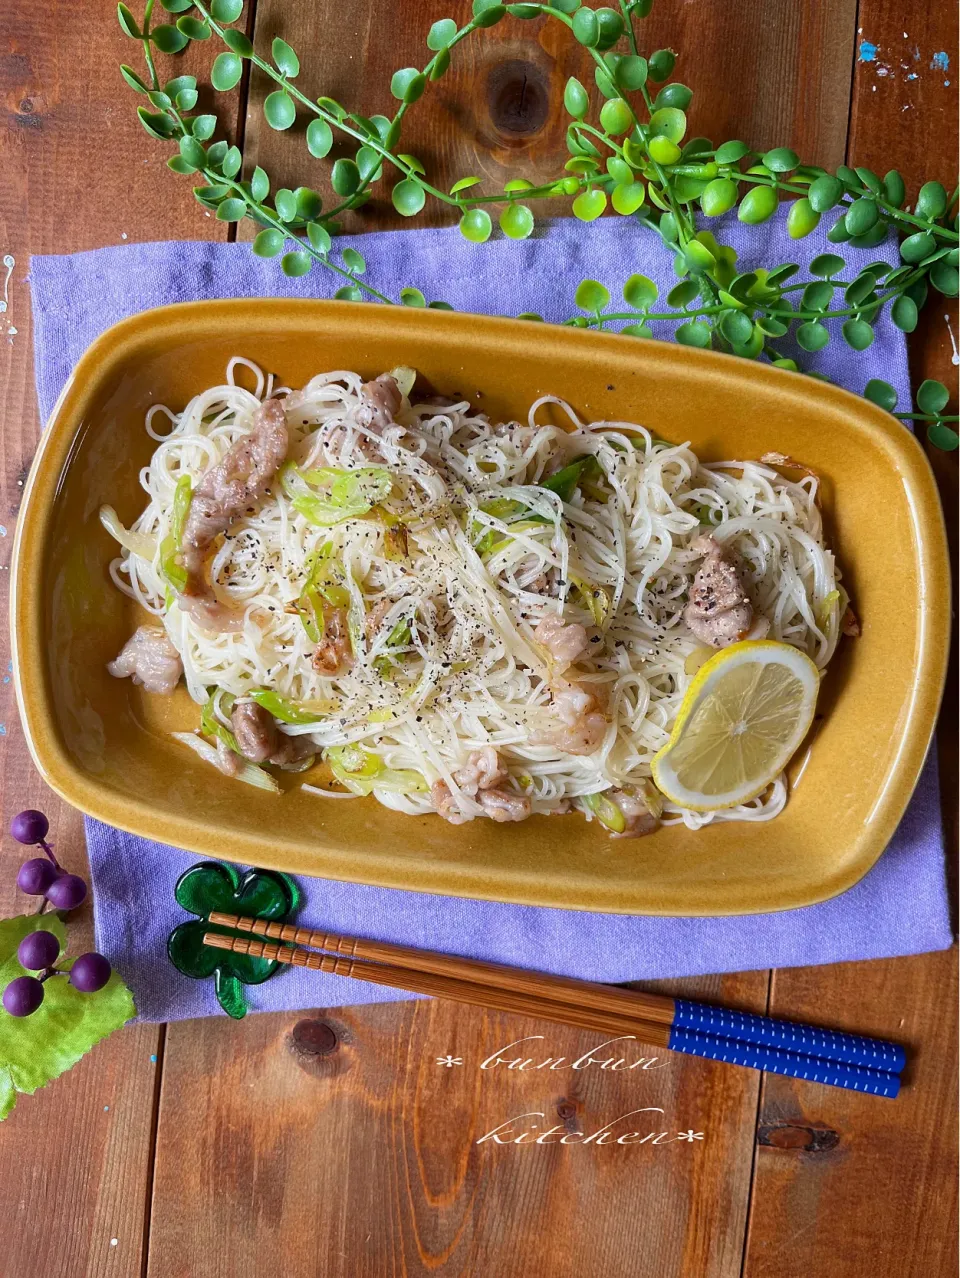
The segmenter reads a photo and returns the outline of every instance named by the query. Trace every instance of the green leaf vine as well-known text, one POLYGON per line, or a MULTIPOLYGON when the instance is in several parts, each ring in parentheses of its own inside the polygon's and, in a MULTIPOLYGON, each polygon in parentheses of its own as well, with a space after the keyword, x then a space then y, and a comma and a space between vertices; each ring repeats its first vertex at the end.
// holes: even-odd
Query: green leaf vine
MULTIPOLYGON (((767 357, 779 368, 803 371, 774 344, 792 332, 802 351, 817 352, 832 340, 825 319, 841 319, 842 341, 858 352, 873 344, 876 321, 885 309, 896 327, 911 333, 931 290, 950 298, 958 295, 958 191, 928 180, 909 209, 905 181, 895 169, 880 177, 868 168, 841 166, 833 173, 806 163, 788 146, 758 152, 742 141, 686 137, 691 88, 671 80, 677 57, 669 48, 642 55, 639 34, 654 0, 619 0, 619 8, 593 8, 575 0, 504 4, 494 0, 473 0, 471 20, 461 26, 449 18, 432 23, 425 39, 429 56, 422 67, 402 67, 390 78, 395 114, 367 117, 328 97, 311 98, 296 85, 301 60, 289 43, 276 38, 266 59, 234 24, 243 16, 243 0, 160 0, 176 22, 152 25, 156 0, 146 0, 141 24, 123 2, 117 6, 121 28, 142 46, 147 78, 123 64, 121 77, 144 101, 137 114, 149 135, 177 146, 167 165, 199 182, 193 194, 223 222, 251 220, 260 228, 252 247, 260 257, 278 257, 284 274, 302 277, 317 263, 344 279, 337 298, 451 309, 410 286, 391 299, 364 278, 365 264, 356 250, 334 251, 340 216, 370 200, 372 188, 389 185, 393 207, 404 217, 416 217, 432 201, 457 211, 462 236, 480 245, 493 234, 492 206, 503 235, 520 241, 532 234, 536 201, 566 197, 576 218, 590 224, 609 207, 656 232, 672 253, 678 281, 659 308, 657 284, 636 273, 622 287, 623 306, 612 309, 609 289, 599 281, 581 281, 567 325, 602 329, 615 324, 628 337, 652 337, 651 320, 675 323, 675 341, 752 358, 767 357), (509 18, 523 22, 544 16, 560 24, 588 51, 603 104, 592 122, 588 89, 572 76, 563 91, 568 159, 553 181, 536 184, 519 177, 490 192, 477 176, 464 176, 445 191, 432 184, 420 159, 399 149, 405 114, 448 70, 457 45, 509 18), (275 190, 262 167, 245 179, 240 150, 215 137, 216 115, 192 113, 198 102, 197 80, 187 75, 161 82, 154 54, 176 55, 193 42, 213 39, 223 46, 213 59, 209 82, 218 93, 235 89, 248 62, 277 85, 263 100, 266 125, 282 132, 306 115, 305 145, 310 157, 323 161, 338 140, 356 151, 333 161, 329 180, 338 201, 326 210, 318 192, 308 187, 275 190), (810 265, 810 278, 801 278, 798 263, 738 273, 735 253, 696 225, 695 215, 713 219, 736 208, 738 220, 751 226, 773 218, 782 198, 789 199, 788 234, 801 240, 829 216, 828 242, 866 250, 897 234, 900 263, 872 262, 853 275, 840 252, 820 254, 810 265)), ((940 382, 926 381, 917 392, 916 412, 894 415, 926 425, 929 442, 948 451, 958 447, 957 415, 944 415, 949 393, 940 382)), ((864 388, 866 397, 892 413, 896 408, 896 390, 877 378, 864 388)))

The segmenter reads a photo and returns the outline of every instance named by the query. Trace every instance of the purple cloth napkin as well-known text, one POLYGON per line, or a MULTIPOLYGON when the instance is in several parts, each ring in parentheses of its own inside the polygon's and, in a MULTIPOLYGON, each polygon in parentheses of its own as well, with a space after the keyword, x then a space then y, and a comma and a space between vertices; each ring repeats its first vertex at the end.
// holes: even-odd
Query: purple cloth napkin
MULTIPOLYGON (((874 869, 848 893, 816 906, 769 915, 689 919, 594 914, 457 899, 315 879, 300 879, 306 899, 298 918, 311 926, 611 982, 894 956, 945 948, 951 944, 935 759, 930 759, 901 827, 874 869)), ((409 284, 462 310, 507 315, 530 309, 553 321, 575 314, 572 294, 581 277, 601 279, 617 299, 624 280, 637 270, 656 279, 664 295, 675 280, 670 257, 655 235, 627 219, 604 219, 585 234, 580 223, 553 221, 525 243, 496 240, 479 249, 466 243, 455 229, 372 233, 357 242, 368 262, 368 278, 389 295, 409 284)), ((332 295, 340 281, 318 269, 300 280, 287 280, 274 262, 260 261, 243 244, 180 243, 119 246, 74 255, 35 257, 31 264, 38 398, 45 418, 81 353, 98 334, 123 317, 162 304, 201 298, 332 295)), ((164 1021, 219 1013, 211 983, 182 978, 165 959, 166 936, 185 916, 173 899, 174 880, 197 858, 87 820, 87 835, 95 902, 97 942, 135 992, 140 1019, 164 1021)), ((409 998, 375 985, 293 969, 247 991, 250 1008, 267 1011, 409 998)), ((857 354, 838 340, 805 361, 855 392, 876 375, 895 383, 903 405, 910 399, 904 338, 884 320, 871 349, 857 354)), ((831 247, 819 232, 798 243, 789 240, 782 215, 761 227, 747 229, 727 218, 714 230, 719 240, 738 249, 740 269, 808 260, 831 247)), ((892 245, 861 252, 844 248, 852 267, 896 255, 892 245)), ((673 326, 659 323, 657 336, 668 336, 673 326)))

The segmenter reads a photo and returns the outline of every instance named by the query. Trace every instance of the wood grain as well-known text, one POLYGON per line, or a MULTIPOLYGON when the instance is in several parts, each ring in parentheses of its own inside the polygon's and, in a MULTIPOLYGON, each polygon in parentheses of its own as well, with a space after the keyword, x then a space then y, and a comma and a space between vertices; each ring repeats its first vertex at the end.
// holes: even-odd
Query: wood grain
MULTIPOLYGON (((652 1069, 479 1069, 483 1059, 519 1039, 541 1035, 503 1054, 506 1060, 573 1060, 609 1037, 433 1001, 255 1017, 239 1025, 207 1020, 169 1026, 161 1101, 149 1273, 154 1278, 251 1278, 282 1253, 286 1278, 377 1278, 402 1274, 502 1278, 507 1274, 577 1275, 630 1273, 640 1278, 731 1278, 739 1274, 758 1075, 626 1043, 594 1053, 596 1059, 658 1059, 652 1069), (672 1142, 586 1148, 556 1143, 566 1131, 591 1133, 645 1105, 665 1112, 627 1117, 613 1127, 614 1135, 667 1131, 672 1142), (483 1135, 524 1113, 511 1132, 559 1130, 542 1146, 481 1142, 483 1135), (688 1130, 703 1133, 702 1141, 677 1141, 676 1134, 688 1130), (297 1049, 292 1034, 325 1054, 297 1049), (450 1052, 461 1066, 437 1064, 450 1052), (323 1027, 294 1030, 303 1019, 323 1027)), ((673 984, 671 991, 763 1010, 767 976, 757 973, 673 984)))
MULTIPOLYGON (((690 135, 703 131, 717 141, 740 136, 761 147, 791 143, 812 163, 841 164, 846 144, 856 0, 797 6, 789 0, 731 0, 723 5, 659 3, 639 29, 647 53, 663 46, 682 50, 674 75, 696 91, 690 114, 690 135)), ((599 102, 590 57, 556 19, 506 20, 457 46, 450 71, 406 114, 403 148, 420 156, 434 185, 446 190, 458 178, 473 173, 497 184, 521 175, 538 184, 558 177, 567 158, 562 92, 568 76, 577 75, 599 102)), ((278 35, 311 54, 297 83, 311 96, 325 94, 366 115, 396 110, 388 86, 394 69, 426 62, 425 34, 433 20, 450 15, 464 23, 471 13, 467 0, 437 0, 385 10, 376 0, 319 0, 309 5, 280 0, 258 0, 255 39, 263 49, 278 35)), ((304 118, 287 133, 277 134, 264 125, 260 103, 275 85, 257 72, 252 79, 245 135, 245 167, 261 163, 278 185, 312 184, 328 198, 327 163, 311 160, 303 141, 304 118)), ((387 172, 368 207, 344 219, 345 231, 404 225, 387 198, 395 177, 387 172)), ((448 224, 457 214, 431 200, 416 224, 448 224)), ((569 214, 569 202, 552 202, 541 211, 569 214)))
MULTIPOLYGON (((894 1106, 872 1106, 866 1098, 765 1076, 761 1095, 756 1172, 744 1278, 792 1278, 814 1273, 835 1273, 847 1278, 874 1278, 880 1273, 912 1278, 956 1272, 957 1162, 956 1097, 957 950, 887 961, 775 972, 770 1011, 905 1041, 912 1050, 906 1085, 894 1106)), ((848 162, 872 167, 881 174, 896 166, 904 175, 912 198, 922 182, 936 176, 952 187, 957 147, 956 80, 929 67, 934 51, 957 49, 957 14, 954 6, 911 6, 908 14, 888 0, 861 0, 859 20, 863 38, 878 46, 876 61, 857 62, 848 162)), ((945 315, 951 314, 957 332, 956 302, 933 301, 909 344, 914 387, 927 375, 957 388, 945 315)), ((943 804, 950 866, 956 858, 957 703, 954 660, 939 733, 943 804)), ((956 456, 928 450, 939 480, 951 537, 956 529, 956 456)))
MULTIPOLYGON (((114 0, 56 1, 41 6, 16 0, 0 6, 0 96, 5 114, 0 147, 0 255, 12 254, 16 264, 8 287, 8 310, 0 316, 0 435, 2 439, 0 577, 6 579, 22 485, 38 438, 27 270, 30 253, 62 253, 137 240, 223 237, 226 229, 207 217, 189 195, 189 186, 165 167, 166 149, 146 135, 136 118, 136 96, 125 88, 117 70, 120 61, 138 62, 140 48, 120 32, 114 0)), ((41 1272, 53 1278, 139 1274, 146 1252, 146 1209, 152 1172, 153 1144, 161 1034, 157 1026, 127 1027, 99 1045, 67 1075, 32 1097, 22 1097, 0 1129, 0 1272, 13 1278, 41 1272)), ((5 833, 12 815, 28 805, 47 812, 60 859, 71 871, 87 872, 81 817, 47 790, 32 765, 19 725, 10 678, 6 586, 0 588, 0 822, 5 833)), ((25 850, 4 834, 0 850, 0 916, 36 907, 15 890, 15 874, 25 850)), ((69 926, 73 953, 92 946, 92 916, 88 905, 69 926)))

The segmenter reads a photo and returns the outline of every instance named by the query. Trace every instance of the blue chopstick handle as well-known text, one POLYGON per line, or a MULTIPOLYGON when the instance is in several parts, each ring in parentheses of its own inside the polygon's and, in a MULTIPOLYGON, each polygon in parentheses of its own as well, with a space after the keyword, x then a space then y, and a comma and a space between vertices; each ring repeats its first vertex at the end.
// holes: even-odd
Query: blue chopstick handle
POLYGON ((680 999, 675 999, 674 1025, 729 1039, 776 1048, 829 1061, 857 1065, 876 1071, 899 1073, 903 1070, 906 1060, 904 1049, 900 1045, 884 1041, 751 1014, 680 999))
POLYGON ((839 1062, 835 1062, 747 1042, 731 1040, 676 1026, 676 1021, 672 1027, 668 1045, 671 1050, 848 1089, 893 1098, 898 1095, 901 1080, 898 1074, 874 1070, 839 1062))

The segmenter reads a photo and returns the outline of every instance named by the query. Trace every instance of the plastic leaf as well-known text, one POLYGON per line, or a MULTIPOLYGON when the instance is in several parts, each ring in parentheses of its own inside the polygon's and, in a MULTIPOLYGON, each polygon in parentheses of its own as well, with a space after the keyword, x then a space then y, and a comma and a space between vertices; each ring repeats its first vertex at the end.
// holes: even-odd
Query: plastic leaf
POLYGON ((312 266, 312 259, 308 253, 301 251, 292 251, 284 255, 281 260, 281 268, 284 274, 290 277, 298 277, 307 274, 312 266))
POLYGON ((157 27, 150 33, 152 41, 160 52, 168 54, 174 54, 183 50, 189 42, 188 36, 174 26, 165 24, 157 27))
POLYGON ((624 300, 631 306, 639 310, 647 310, 656 301, 658 294, 658 286, 654 281, 639 273, 631 275, 625 283, 623 289, 624 300))
POLYGON ((279 230, 272 228, 267 228, 258 233, 253 242, 252 249, 255 255, 265 258, 275 257, 282 252, 286 237, 279 230))
POLYGON ((424 206, 426 197, 422 186, 411 178, 407 178, 395 185, 391 194, 392 203, 397 211, 403 216, 408 217, 413 216, 420 212, 424 206))
POLYGON ((294 79, 300 72, 300 63, 297 54, 287 42, 278 37, 273 40, 271 52, 275 65, 287 79, 294 79))
POLYGON ((210 7, 211 14, 215 21, 227 25, 238 20, 243 10, 243 0, 212 0, 210 7))
POLYGON ((243 72, 242 60, 235 54, 231 52, 225 52, 218 55, 213 64, 211 71, 211 81, 215 89, 222 92, 230 91, 239 83, 243 72))
POLYGON ((534 216, 528 206, 521 204, 511 204, 502 213, 499 220, 500 229, 510 238, 517 240, 525 239, 532 233, 534 226, 534 216))
POLYGON ((919 412, 926 414, 938 414, 942 412, 949 400, 949 393, 945 385, 938 381, 931 379, 925 379, 916 392, 916 401, 919 412))
MULTIPOLYGON (((28 1018, 13 1018, 0 1009, 0 1121, 12 1111, 18 1093, 31 1094, 74 1066, 92 1047, 136 1014, 132 995, 117 973, 113 973, 104 989, 95 994, 82 994, 63 977, 52 977, 44 983, 44 999, 39 1009, 28 1018)), ((55 913, 33 914, 0 920, 0 990, 25 972, 15 956, 21 939, 34 931, 51 931, 66 949, 67 929, 55 913)), ((73 959, 59 960, 58 967, 70 968, 73 959)))
POLYGON ((277 131, 283 131, 291 127, 296 117, 296 109, 293 101, 287 93, 281 90, 277 90, 268 95, 263 104, 264 115, 270 127, 277 131))
POLYGON ((602 283, 589 279, 584 279, 579 285, 575 294, 575 302, 578 307, 588 312, 593 313, 601 311, 609 305, 610 299, 610 293, 602 283))
POLYGON ((890 383, 880 379, 872 379, 865 385, 863 396, 887 411, 892 413, 896 406, 898 399, 897 391, 890 383))
POLYGON ((476 208, 467 211, 460 220, 459 227, 461 234, 468 240, 474 243, 482 243, 489 239, 492 229, 492 223, 489 215, 484 209, 476 208))

